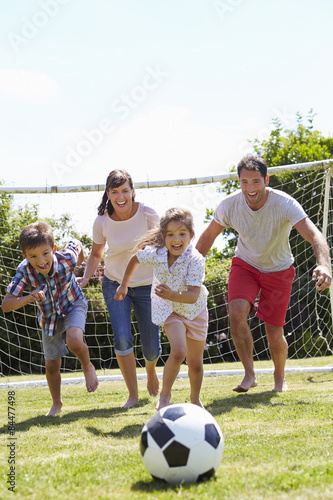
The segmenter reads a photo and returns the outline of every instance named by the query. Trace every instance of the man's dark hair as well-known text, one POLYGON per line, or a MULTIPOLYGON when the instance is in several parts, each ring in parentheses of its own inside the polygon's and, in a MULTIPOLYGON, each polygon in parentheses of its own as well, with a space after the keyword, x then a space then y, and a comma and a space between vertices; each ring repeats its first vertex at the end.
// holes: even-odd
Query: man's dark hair
POLYGON ((256 171, 260 172, 260 175, 265 179, 267 175, 267 166, 266 161, 262 158, 258 156, 252 155, 246 155, 238 164, 237 169, 238 177, 240 177, 241 170, 244 169, 250 171, 256 171))

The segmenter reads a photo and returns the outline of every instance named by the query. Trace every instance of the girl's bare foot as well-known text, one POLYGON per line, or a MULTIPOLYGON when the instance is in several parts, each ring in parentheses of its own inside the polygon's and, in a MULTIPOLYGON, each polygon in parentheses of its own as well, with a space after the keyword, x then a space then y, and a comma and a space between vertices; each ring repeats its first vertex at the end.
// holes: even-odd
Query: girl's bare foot
POLYGON ((63 403, 62 402, 58 402, 60 403, 53 404, 49 411, 46 415, 47 416, 54 416, 60 413, 61 412, 63 403))
POLYGON ((170 396, 163 396, 161 394, 158 402, 155 408, 158 411, 163 408, 169 405, 170 401, 170 396))
POLYGON ((191 403, 196 405, 204 409, 204 407, 200 400, 201 399, 197 399, 193 400, 191 398, 191 403))

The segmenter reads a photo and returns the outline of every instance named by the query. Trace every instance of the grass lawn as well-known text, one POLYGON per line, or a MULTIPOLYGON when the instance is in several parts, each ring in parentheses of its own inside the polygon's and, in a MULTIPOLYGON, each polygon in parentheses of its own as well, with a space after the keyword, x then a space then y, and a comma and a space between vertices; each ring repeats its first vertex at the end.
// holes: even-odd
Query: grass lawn
MULTIPOLYGON (((245 394, 236 394, 231 389, 241 381, 239 376, 205 377, 202 390, 202 402, 220 425, 225 441, 224 456, 215 478, 202 484, 173 486, 153 480, 144 467, 139 450, 139 440, 142 427, 155 413, 156 400, 147 395, 144 379, 139 381, 140 405, 127 411, 120 408, 127 398, 123 382, 101 382, 96 393, 88 394, 83 384, 63 385, 63 411, 60 417, 43 417, 51 405, 48 387, 0 388, 1 440, 2 444, 0 498, 11 498, 12 492, 8 491, 9 457, 15 458, 15 497, 35 500, 64 499, 78 500, 93 499, 173 499, 177 497, 188 499, 280 499, 323 500, 333 498, 333 371, 320 373, 291 373, 287 375, 289 390, 284 393, 274 393, 272 374, 263 374, 258 377, 259 386, 245 394), (15 395, 15 436, 9 434, 7 414, 8 400, 13 391, 15 395), (15 444, 12 455, 8 446, 11 442, 15 444)), ((177 380, 174 386, 172 403, 189 402, 189 383, 187 378, 177 380)), ((299 362, 294 365, 333 366, 333 357, 299 362)), ((213 366, 218 370, 231 368, 224 364, 213 366)), ((272 367, 269 363, 256 363, 257 367, 272 367)), ((240 368, 239 364, 233 363, 231 367, 240 368)), ((0 378, 0 382, 11 381, 0 378)), ((289 360, 287 366, 294 366, 289 360)))

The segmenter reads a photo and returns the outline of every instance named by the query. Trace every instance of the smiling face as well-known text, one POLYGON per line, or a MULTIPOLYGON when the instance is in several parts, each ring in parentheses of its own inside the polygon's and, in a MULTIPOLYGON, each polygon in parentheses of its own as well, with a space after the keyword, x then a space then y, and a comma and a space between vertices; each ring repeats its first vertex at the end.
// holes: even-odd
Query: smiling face
POLYGON ((260 209, 265 203, 267 199, 269 191, 266 187, 268 184, 268 175, 264 179, 259 171, 242 169, 240 173, 239 180, 242 191, 245 197, 247 203, 251 209, 255 211, 260 209))
POLYGON ((128 180, 118 187, 111 187, 107 192, 107 196, 111 203, 113 207, 115 214, 121 219, 131 218, 132 213, 135 188, 131 188, 128 180))
POLYGON ((173 262, 181 255, 182 255, 190 243, 193 236, 185 225, 176 221, 170 221, 167 225, 163 237, 165 245, 168 251, 169 261, 173 262))
POLYGON ((47 244, 42 244, 42 245, 32 248, 27 249, 23 256, 28 260, 32 267, 42 274, 45 275, 50 273, 51 275, 53 268, 53 255, 56 250, 56 245, 53 247, 47 244))

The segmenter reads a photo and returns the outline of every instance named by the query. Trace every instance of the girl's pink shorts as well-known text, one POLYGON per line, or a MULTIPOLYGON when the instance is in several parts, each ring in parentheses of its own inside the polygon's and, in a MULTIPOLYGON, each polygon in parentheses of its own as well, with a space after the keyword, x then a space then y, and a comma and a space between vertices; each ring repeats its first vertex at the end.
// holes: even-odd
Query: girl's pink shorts
POLYGON ((190 320, 174 312, 170 314, 163 324, 163 327, 174 322, 179 322, 184 324, 186 328, 186 336, 194 340, 205 341, 207 336, 208 326, 208 310, 206 307, 201 313, 192 320, 190 320))

